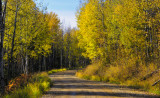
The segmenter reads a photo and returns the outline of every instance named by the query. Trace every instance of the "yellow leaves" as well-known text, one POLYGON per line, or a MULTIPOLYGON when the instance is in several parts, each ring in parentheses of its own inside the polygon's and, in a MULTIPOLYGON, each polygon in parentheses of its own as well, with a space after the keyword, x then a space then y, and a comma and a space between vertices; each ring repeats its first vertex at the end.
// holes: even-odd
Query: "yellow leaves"
POLYGON ((123 5, 117 5, 117 7, 116 5, 114 9, 115 9, 114 13, 115 11, 115 14, 121 14, 122 6, 123 5))
MULTIPOLYGON (((125 53, 130 53, 134 51, 142 51, 145 47, 145 43, 146 39, 144 35, 145 35, 145 28, 146 24, 150 29, 156 25, 157 25, 160 14, 156 11, 158 6, 157 2, 160 2, 157 0, 149 0, 147 6, 147 2, 142 0, 143 1, 131 0, 123 0, 105 1, 104 5, 103 7, 99 1, 100 0, 92 0, 94 1, 89 1, 85 3, 85 4, 80 10, 78 18, 78 23, 79 31, 78 33, 79 45, 84 51, 83 55, 87 56, 92 59, 103 55, 104 54, 114 53, 116 54, 114 49, 120 48, 120 46, 124 48, 125 51, 128 51, 125 53), (155 15, 154 15, 150 13, 154 11, 155 15), (146 11, 148 12, 146 15, 146 11)), ((158 27, 156 27, 156 29, 154 27, 155 31, 158 27)))
POLYGON ((32 57, 36 57, 38 55, 34 52, 36 51, 31 51, 31 55, 32 57))
POLYGON ((44 45, 43 46, 44 51, 48 51, 51 47, 51 45, 46 45, 48 44, 44 45))
MULTIPOLYGON (((16 5, 18 5, 18 12, 16 26, 17 26, 16 31, 14 50, 13 56, 15 56, 15 57, 19 54, 28 52, 28 56, 29 55, 32 57, 38 56, 40 54, 46 54, 50 53, 51 45, 54 41, 54 37, 57 32, 59 32, 60 21, 58 18, 57 14, 53 13, 45 13, 38 8, 33 0, 8 0, 7 10, 6 17, 6 28, 5 35, 4 39, 5 39, 4 43, 4 47, 8 52, 9 53, 12 47, 12 40, 14 27, 14 23, 15 15, 16 5)), ((9 58, 7 57, 9 56, 5 56, 5 59, 9 58)))
POLYGON ((79 38, 78 36, 79 42, 79 46, 85 50, 85 54, 84 52, 83 54, 91 59, 95 58, 99 56, 99 51, 97 50, 99 47, 99 43, 103 43, 101 42, 103 41, 99 40, 101 36, 104 29, 102 20, 103 14, 101 11, 103 10, 100 5, 98 0, 93 0, 95 1, 91 1, 84 6, 83 7, 85 8, 81 8, 81 12, 79 13, 78 20, 78 26, 80 30, 79 31, 79 38))
POLYGON ((48 23, 49 28, 50 32, 55 32, 59 25, 60 21, 58 18, 57 14, 51 12, 51 13, 48 14, 46 18, 46 20, 48 23))

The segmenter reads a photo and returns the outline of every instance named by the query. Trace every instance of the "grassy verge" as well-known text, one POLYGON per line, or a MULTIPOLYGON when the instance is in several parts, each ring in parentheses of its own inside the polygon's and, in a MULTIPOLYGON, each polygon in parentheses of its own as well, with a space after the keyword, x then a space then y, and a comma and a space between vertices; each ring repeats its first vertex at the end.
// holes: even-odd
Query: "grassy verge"
POLYGON ((47 72, 38 73, 33 75, 26 75, 22 74, 21 76, 17 77, 9 82, 9 84, 6 88, 6 92, 7 94, 2 98, 39 98, 45 91, 49 90, 50 86, 52 85, 51 80, 48 76, 48 74, 52 74, 58 72, 64 71, 68 69, 53 69, 47 72))
POLYGON ((49 75, 57 72, 66 71, 68 69, 64 68, 62 69, 53 69, 49 71, 48 72, 49 75))
POLYGON ((50 88, 51 83, 51 79, 49 78, 47 73, 46 72, 42 72, 42 73, 35 74, 30 77, 28 78, 30 79, 28 79, 23 78, 22 80, 22 76, 15 79, 11 81, 7 88, 9 93, 5 96, 3 97, 6 98, 38 98, 46 91, 50 88), (26 82, 27 84, 25 85, 20 82, 26 82), (20 83, 17 83, 18 82, 20 83))
POLYGON ((132 59, 128 59, 130 60, 118 61, 113 63, 107 66, 103 66, 99 63, 95 63, 86 67, 84 70, 81 70, 76 73, 76 76, 80 77, 80 78, 97 81, 101 81, 105 82, 114 83, 122 85, 130 86, 130 87, 138 89, 142 89, 146 91, 148 91, 155 94, 160 95, 160 83, 154 86, 151 85, 156 81, 159 80, 160 72, 155 74, 151 77, 148 78, 144 80, 142 80, 147 74, 152 72, 157 69, 156 65, 152 63, 151 63, 147 66, 145 66, 142 62, 132 59))

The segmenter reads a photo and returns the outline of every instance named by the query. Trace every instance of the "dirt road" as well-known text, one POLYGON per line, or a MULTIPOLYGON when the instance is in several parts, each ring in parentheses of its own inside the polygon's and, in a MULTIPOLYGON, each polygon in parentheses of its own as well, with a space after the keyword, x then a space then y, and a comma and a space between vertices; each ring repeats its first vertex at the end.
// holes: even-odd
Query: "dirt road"
POLYGON ((50 75, 50 77, 54 82, 54 86, 47 92, 46 93, 42 98, 160 98, 160 97, 151 95, 146 93, 147 92, 139 91, 135 90, 127 87, 114 84, 111 84, 99 82, 91 81, 80 79, 76 77, 75 76, 75 70, 68 70, 68 71, 56 73, 54 75, 50 75))

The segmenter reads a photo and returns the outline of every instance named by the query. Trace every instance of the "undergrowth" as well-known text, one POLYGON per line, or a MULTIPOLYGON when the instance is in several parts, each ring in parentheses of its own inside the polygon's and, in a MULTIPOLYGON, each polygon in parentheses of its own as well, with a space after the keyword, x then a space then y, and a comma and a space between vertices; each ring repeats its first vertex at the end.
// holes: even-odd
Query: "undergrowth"
POLYGON ((100 63, 95 63, 86 67, 84 70, 81 70, 76 73, 76 77, 77 75, 78 77, 90 80, 101 81, 106 82, 113 83, 130 86, 130 87, 138 89, 143 89, 143 90, 151 92, 155 94, 159 94, 160 96, 160 83, 154 86, 152 86, 156 81, 160 79, 160 72, 155 74, 152 76, 146 79, 143 79, 146 75, 158 69, 156 64, 154 63, 150 63, 146 66, 141 60, 133 58, 129 58, 131 59, 125 59, 114 62, 106 66, 104 66, 100 63))
POLYGON ((6 95, 2 98, 39 98, 43 93, 49 89, 51 85, 52 85, 51 80, 48 76, 48 74, 52 74, 58 72, 64 71, 68 69, 63 68, 65 69, 53 69, 47 72, 37 73, 33 75, 25 75, 23 74, 18 77, 15 78, 10 81, 8 87, 7 85, 5 92, 6 90, 6 95))
POLYGON ((6 98, 39 98, 43 93, 49 89, 51 84, 51 80, 48 76, 47 72, 43 72, 41 73, 35 74, 31 76, 32 75, 26 76, 28 75, 22 75, 10 81, 8 86, 6 88, 6 93, 9 93, 5 96, 3 97, 6 98))

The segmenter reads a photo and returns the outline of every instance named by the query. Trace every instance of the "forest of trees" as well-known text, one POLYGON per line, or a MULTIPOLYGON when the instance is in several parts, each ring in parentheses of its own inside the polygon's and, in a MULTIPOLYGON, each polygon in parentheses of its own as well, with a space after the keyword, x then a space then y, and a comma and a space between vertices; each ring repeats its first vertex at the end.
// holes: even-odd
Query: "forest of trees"
POLYGON ((160 42, 159 44, 160 38, 160 1, 158 0, 87 0, 86 2, 82 4, 77 15, 78 21, 79 35, 78 40, 79 38, 79 45, 84 51, 84 56, 88 57, 93 61, 98 59, 99 60, 103 61, 103 63, 109 63, 122 58, 122 59, 126 57, 137 57, 148 62, 153 61, 151 60, 156 60, 159 58, 160 46, 160 42))
MULTIPOLYGON (((77 14, 78 33, 79 47, 83 50, 82 55, 89 58, 92 62, 92 65, 88 67, 80 73, 76 74, 80 77, 87 79, 109 82, 126 84, 132 86, 137 86, 145 88, 149 91, 149 88, 159 83, 160 67, 160 7, 160 0, 84 0, 77 14)), ((160 86, 156 85, 155 89, 159 88, 158 93, 160 90, 160 86)))
POLYGON ((104 70, 103 66, 107 67, 107 69, 114 69, 109 71, 108 75, 112 72, 111 77, 115 79, 114 70, 120 70, 121 68, 129 72, 127 74, 122 70, 116 73, 120 74, 117 78, 123 78, 122 80, 124 81, 133 77, 141 76, 138 74, 144 71, 143 76, 144 76, 152 70, 160 68, 160 1, 158 0, 84 0, 81 3, 76 15, 77 19, 77 28, 72 29, 70 28, 63 30, 61 26, 60 20, 57 14, 53 13, 48 13, 45 7, 42 6, 35 3, 34 0, 0 0, 0 31, 1 35, 0 50, 0 81, 1 91, 4 92, 4 86, 7 85, 8 81, 17 76, 21 74, 28 74, 52 69, 53 68, 73 68, 83 66, 85 66, 91 62, 94 63, 99 63, 103 67, 98 67, 104 70), (123 76, 122 71, 125 75, 131 75, 125 77, 123 76), (154 65, 150 68, 150 63, 154 65))
POLYGON ((67 28, 66 30, 63 30, 61 26, 60 20, 58 17, 58 15, 52 12, 48 13, 45 6, 44 8, 42 4, 37 4, 32 0, 0 0, 0 26, 1 30, 0 57, 0 78, 1 82, 0 83, 1 91, 3 94, 5 86, 7 85, 8 81, 21 74, 28 74, 41 71, 50 70, 53 68, 70 68, 77 67, 81 65, 85 65, 87 61, 81 54, 81 50, 78 46, 78 41, 76 33, 76 29, 67 28))

